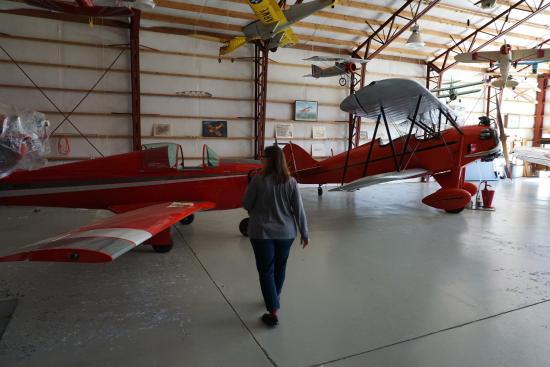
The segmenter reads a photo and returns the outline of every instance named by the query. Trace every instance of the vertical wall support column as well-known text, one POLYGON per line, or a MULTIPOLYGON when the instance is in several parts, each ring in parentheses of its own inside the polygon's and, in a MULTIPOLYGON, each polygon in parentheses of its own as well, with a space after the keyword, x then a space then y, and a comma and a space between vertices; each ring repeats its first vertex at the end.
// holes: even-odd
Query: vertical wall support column
POLYGON ((130 32, 130 36, 131 82, 131 96, 132 118, 132 134, 133 138, 132 145, 133 150, 137 151, 141 149, 141 125, 140 102, 140 45, 139 36, 141 11, 137 9, 133 9, 133 16, 131 17, 130 32))
POLYGON ((536 98, 537 103, 535 106, 533 145, 533 146, 538 147, 540 146, 541 142, 544 120, 545 106, 546 100, 546 96, 548 85, 548 80, 550 76, 549 72, 538 76, 538 85, 539 91, 537 91, 536 98))
POLYGON ((254 110, 254 133, 255 137, 254 144, 254 155, 255 159, 261 158, 264 149, 265 141, 266 102, 267 92, 268 59, 269 51, 263 43, 257 43, 255 46, 255 55, 254 59, 255 63, 254 78, 254 93, 255 91, 254 101, 255 105, 254 110))

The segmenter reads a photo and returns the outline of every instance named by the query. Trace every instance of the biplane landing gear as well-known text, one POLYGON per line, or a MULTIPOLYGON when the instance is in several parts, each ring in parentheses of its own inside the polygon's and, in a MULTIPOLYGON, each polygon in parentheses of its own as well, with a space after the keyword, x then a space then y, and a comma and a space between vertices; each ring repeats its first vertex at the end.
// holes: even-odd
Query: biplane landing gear
POLYGON ((172 250, 173 246, 174 245, 154 245, 152 246, 155 252, 160 253, 166 253, 172 250))
POLYGON ((345 77, 341 77, 339 80, 339 85, 341 86, 345 86, 347 83, 347 81, 345 77))
POLYGON ((318 194, 318 196, 322 196, 323 194, 323 189, 321 185, 320 184, 317 190, 318 194))
POLYGON ((179 221, 181 225, 188 225, 192 223, 193 222, 195 218, 194 214, 192 214, 188 216, 179 221))
POLYGON ((239 224, 239 230, 242 235, 246 237, 248 237, 248 228, 249 218, 244 218, 239 224))
POLYGON ((465 208, 465 207, 456 209, 449 210, 445 210, 445 212, 453 214, 457 214, 462 212, 465 208))

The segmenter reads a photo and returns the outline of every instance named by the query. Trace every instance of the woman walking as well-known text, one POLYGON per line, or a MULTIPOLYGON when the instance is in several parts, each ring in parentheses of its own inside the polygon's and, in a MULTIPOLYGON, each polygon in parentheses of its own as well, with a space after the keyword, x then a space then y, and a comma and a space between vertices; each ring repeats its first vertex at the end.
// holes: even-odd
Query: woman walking
POLYGON ((249 212, 248 234, 254 251, 261 288, 266 308, 268 312, 261 317, 262 321, 269 326, 274 326, 278 324, 277 312, 280 308, 280 297, 285 277, 286 264, 291 246, 297 234, 297 226, 300 232, 302 244, 304 248, 308 245, 308 230, 306 217, 296 180, 290 174, 282 150, 277 146, 270 146, 265 149, 262 160, 263 166, 261 174, 254 176, 249 184, 241 205, 249 212))

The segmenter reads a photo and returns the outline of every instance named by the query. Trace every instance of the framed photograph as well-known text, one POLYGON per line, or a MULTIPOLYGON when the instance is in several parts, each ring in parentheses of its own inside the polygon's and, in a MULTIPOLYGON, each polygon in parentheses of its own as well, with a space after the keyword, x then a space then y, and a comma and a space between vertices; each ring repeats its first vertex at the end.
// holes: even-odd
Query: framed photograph
POLYGON ((202 120, 202 136, 205 137, 217 137, 215 138, 227 137, 228 131, 227 125, 227 121, 220 121, 202 120))
POLYGON ((295 100, 295 121, 317 121, 318 107, 318 101, 311 101, 295 100))
POLYGON ((291 124, 277 124, 275 127, 275 138, 292 139, 293 137, 293 125, 291 124))
POLYGON ((312 138, 315 139, 325 139, 326 137, 326 127, 324 126, 313 126, 312 129, 312 138))
POLYGON ((326 155, 326 153, 325 144, 315 143, 311 145, 311 153, 313 157, 325 157, 326 155))
POLYGON ((153 126, 153 136, 170 136, 171 134, 171 124, 159 123, 154 123, 153 126))

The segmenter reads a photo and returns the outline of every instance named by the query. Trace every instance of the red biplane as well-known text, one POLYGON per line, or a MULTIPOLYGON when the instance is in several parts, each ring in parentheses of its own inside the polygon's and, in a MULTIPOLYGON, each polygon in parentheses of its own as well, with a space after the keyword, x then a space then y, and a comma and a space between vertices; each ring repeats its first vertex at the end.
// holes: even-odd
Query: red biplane
POLYGON ((491 160, 500 152, 498 134, 487 118, 481 118, 479 125, 458 127, 452 112, 426 89, 415 81, 400 79, 389 79, 371 83, 344 100, 340 106, 342 110, 359 116, 376 119, 372 141, 322 161, 316 161, 305 150, 294 144, 289 144, 284 147, 285 155, 293 174, 301 184, 319 184, 319 195, 323 194, 321 184, 342 184, 330 191, 353 191, 370 185, 391 181, 432 175, 442 188, 423 199, 424 204, 455 213, 463 210, 477 190, 475 185, 464 181, 464 166, 478 159, 491 160), (390 130, 391 123, 405 128, 407 133, 392 140, 390 130), (380 126, 384 126, 388 142, 384 144, 377 137, 380 126))
POLYGON ((40 261, 97 262, 111 261, 142 243, 150 244, 158 252, 167 252, 173 247, 169 228, 179 221, 188 225, 193 219, 193 213, 203 210, 217 210, 238 208, 247 185, 249 174, 262 166, 256 160, 243 161, 221 160, 206 144, 203 149, 203 161, 201 166, 184 166, 181 146, 174 144, 145 144, 144 150, 85 161, 48 167, 30 171, 17 171, 0 181, 0 205, 16 205, 98 209, 108 209, 117 215, 22 248, 12 251, 0 247, 0 261, 19 261, 23 260, 40 261))

